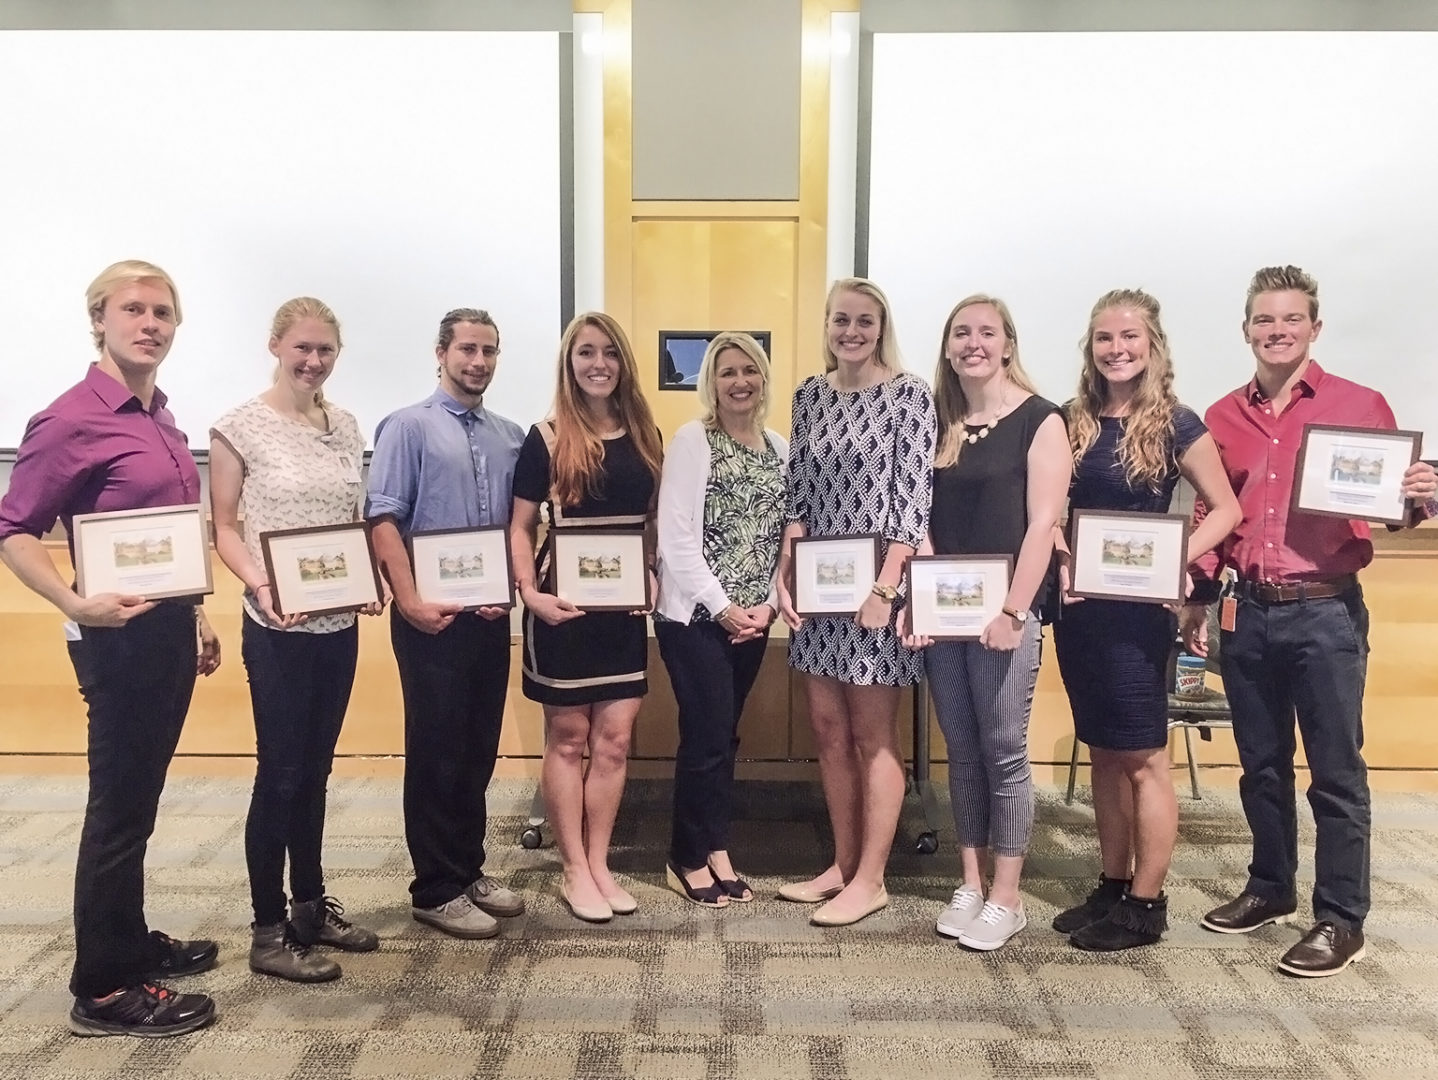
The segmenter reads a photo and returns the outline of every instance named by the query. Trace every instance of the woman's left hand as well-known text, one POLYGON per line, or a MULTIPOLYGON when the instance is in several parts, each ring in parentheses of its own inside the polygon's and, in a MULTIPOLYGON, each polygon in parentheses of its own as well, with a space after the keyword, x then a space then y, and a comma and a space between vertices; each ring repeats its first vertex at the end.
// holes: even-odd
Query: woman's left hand
POLYGON ((1001 612, 984 628, 979 640, 981 645, 992 651, 1009 652, 1016 650, 1022 640, 1023 626, 1010 616, 1001 612))
POLYGON ((219 668, 221 661, 221 647, 219 639, 209 622, 202 608, 196 608, 198 636, 199 640, 197 658, 197 675, 208 676, 219 668))
POLYGON ((884 628, 889 625, 892 612, 892 605, 884 600, 876 594, 870 593, 861 605, 855 616, 855 622, 866 629, 875 630, 884 628))
POLYGON ((631 611, 630 615, 641 616, 648 616, 657 605, 658 595, 658 578, 652 569, 647 571, 649 582, 649 592, 650 602, 648 606, 631 611))

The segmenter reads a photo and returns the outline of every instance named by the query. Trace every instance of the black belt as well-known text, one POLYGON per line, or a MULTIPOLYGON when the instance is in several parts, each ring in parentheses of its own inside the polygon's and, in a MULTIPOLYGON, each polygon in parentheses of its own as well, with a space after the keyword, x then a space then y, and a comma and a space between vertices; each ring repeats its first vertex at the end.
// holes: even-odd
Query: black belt
POLYGON ((1357 585, 1356 575, 1350 574, 1333 578, 1284 584, 1247 581, 1241 579, 1235 582, 1234 591, 1238 597, 1263 605, 1279 604, 1339 597, 1355 589, 1357 585))

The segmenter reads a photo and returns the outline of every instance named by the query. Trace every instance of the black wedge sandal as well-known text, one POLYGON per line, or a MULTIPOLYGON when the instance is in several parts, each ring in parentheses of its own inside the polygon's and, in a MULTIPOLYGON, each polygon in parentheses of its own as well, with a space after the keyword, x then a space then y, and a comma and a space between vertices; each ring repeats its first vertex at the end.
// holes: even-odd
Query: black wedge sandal
POLYGON ((743 878, 723 879, 710 862, 708 867, 717 884, 730 900, 740 903, 752 902, 754 898, 754 890, 743 878))
POLYGON ((722 886, 717 881, 709 886, 697 888, 689 885, 682 873, 672 861, 666 863, 666 873, 667 883, 670 888, 695 904, 715 908, 727 906, 729 898, 722 886))

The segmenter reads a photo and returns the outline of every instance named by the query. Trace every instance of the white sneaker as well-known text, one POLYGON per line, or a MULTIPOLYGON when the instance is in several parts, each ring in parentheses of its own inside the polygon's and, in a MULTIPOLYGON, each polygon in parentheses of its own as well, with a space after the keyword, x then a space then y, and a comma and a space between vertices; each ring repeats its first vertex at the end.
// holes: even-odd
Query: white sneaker
POLYGON ((936 930, 939 934, 952 938, 959 938, 979 914, 984 904, 984 898, 981 892, 965 885, 954 891, 950 904, 939 916, 936 925, 936 930))
POLYGON ((445 904, 430 908, 412 906, 412 917, 417 921, 430 925, 454 937, 468 939, 483 939, 498 935, 499 927, 495 919, 472 904, 465 892, 445 904))
POLYGON ((1001 947, 1026 926, 1026 917, 1021 903, 1012 909, 991 902, 985 902, 982 909, 959 936, 959 944, 981 951, 991 951, 1001 947))

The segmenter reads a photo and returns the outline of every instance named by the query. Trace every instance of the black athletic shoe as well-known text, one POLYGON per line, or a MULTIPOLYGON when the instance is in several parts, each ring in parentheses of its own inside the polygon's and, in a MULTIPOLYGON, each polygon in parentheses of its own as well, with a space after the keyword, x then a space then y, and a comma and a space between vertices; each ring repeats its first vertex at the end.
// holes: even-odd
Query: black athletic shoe
POLYGON ((161 980, 197 974, 208 970, 215 966, 218 950, 216 942, 204 939, 189 941, 174 939, 159 931, 151 931, 150 936, 160 959, 147 975, 152 979, 161 980))
POLYGON ((77 998, 69 1014, 69 1027, 74 1034, 82 1036, 127 1035, 137 1037, 163 1038, 188 1033, 210 1024, 216 1016, 213 999, 203 994, 180 994, 157 983, 144 983, 116 991, 102 998, 77 998))

